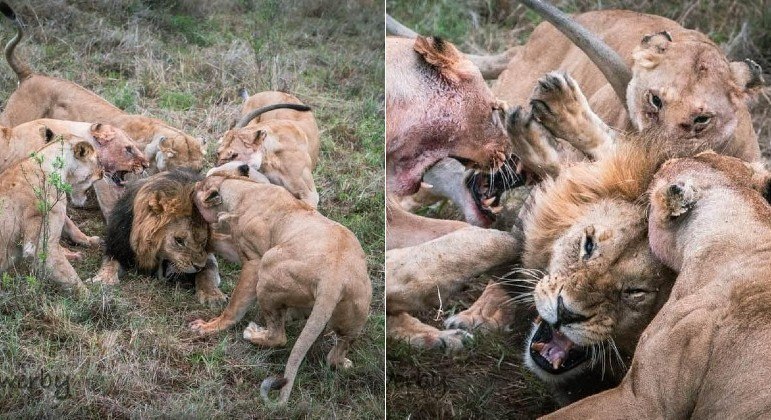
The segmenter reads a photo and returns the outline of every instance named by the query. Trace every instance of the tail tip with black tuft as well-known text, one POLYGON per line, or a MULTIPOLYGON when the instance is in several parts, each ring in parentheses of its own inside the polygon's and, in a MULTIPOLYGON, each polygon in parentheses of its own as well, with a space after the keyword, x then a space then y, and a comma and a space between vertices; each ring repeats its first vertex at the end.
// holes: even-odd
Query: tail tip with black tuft
POLYGON ((15 13, 11 7, 5 2, 0 2, 0 13, 1 13, 7 18, 14 21, 16 20, 16 16, 15 13))

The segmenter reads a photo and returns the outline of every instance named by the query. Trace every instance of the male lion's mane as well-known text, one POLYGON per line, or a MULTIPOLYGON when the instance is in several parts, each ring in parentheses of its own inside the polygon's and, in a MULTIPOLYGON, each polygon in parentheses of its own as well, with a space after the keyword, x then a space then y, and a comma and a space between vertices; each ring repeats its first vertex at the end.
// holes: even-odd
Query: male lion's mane
POLYGON ((106 232, 106 256, 114 258, 126 269, 135 268, 141 272, 150 273, 159 266, 157 256, 162 246, 166 226, 178 217, 192 217, 195 224, 206 224, 192 203, 192 193, 196 182, 204 178, 191 170, 179 169, 169 172, 165 172, 133 183, 127 187, 125 194, 115 204, 106 232), (162 206, 162 211, 157 212, 158 206, 162 206), (156 206, 156 211, 151 210, 151 206, 156 206))

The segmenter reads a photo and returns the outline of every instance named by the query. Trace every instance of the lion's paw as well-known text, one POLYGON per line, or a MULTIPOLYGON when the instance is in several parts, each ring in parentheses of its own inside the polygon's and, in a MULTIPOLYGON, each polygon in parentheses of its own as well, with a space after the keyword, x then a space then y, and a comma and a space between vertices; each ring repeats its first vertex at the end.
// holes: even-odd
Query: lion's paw
POLYGON ((228 301, 228 297, 218 289, 214 288, 213 290, 200 290, 196 291, 196 296, 200 304, 209 306, 210 307, 217 307, 222 305, 228 301))
POLYGON ((442 349, 449 353, 456 352, 462 349, 473 340, 474 336, 469 332, 459 329, 451 329, 449 330, 439 330, 434 333, 423 333, 413 337, 410 340, 410 344, 416 347, 431 349, 442 349))
POLYGON ((353 363, 350 359, 346 358, 344 358, 341 362, 334 365, 334 368, 337 369, 345 370, 349 369, 353 367, 353 363))
POLYGON ((581 112, 582 108, 582 103, 581 99, 583 95, 577 84, 570 76, 565 73, 557 72, 551 72, 540 78, 538 81, 531 97, 531 102, 532 112, 535 118, 545 124, 567 114, 575 114, 581 112))
POLYGON ((260 326, 254 322, 250 322, 246 328, 243 333, 243 337, 244 339, 252 342, 258 340, 266 335, 268 331, 265 327, 260 326))
POLYGON ((101 247, 105 244, 101 237, 97 236, 91 236, 89 237, 88 237, 86 246, 87 246, 95 248, 101 247))
POLYGON ((473 307, 445 319, 444 325, 446 329, 460 329, 468 331, 508 331, 510 327, 511 321, 504 310, 499 310, 490 315, 487 315, 473 307))
POLYGON ((203 335, 213 333, 221 330, 219 317, 207 322, 202 319, 198 319, 191 322, 188 325, 191 330, 198 333, 199 335, 203 335))
POLYGON ((65 258, 69 261, 82 261, 83 259, 83 255, 81 252, 77 251, 72 251, 66 248, 62 247, 62 251, 64 254, 65 258))

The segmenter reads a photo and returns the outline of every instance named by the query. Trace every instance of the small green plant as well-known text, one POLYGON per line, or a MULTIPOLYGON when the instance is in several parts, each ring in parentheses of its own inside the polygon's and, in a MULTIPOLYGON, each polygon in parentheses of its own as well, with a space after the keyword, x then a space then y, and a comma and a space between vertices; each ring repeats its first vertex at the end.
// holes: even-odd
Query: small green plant
POLYGON ((64 199, 68 193, 72 193, 72 186, 65 181, 62 174, 65 165, 64 152, 64 139, 61 135, 57 135, 54 140, 60 144, 60 154, 56 156, 51 164, 53 170, 48 175, 44 169, 45 155, 33 151, 30 155, 31 160, 37 164, 39 171, 35 172, 36 181, 31 181, 22 165, 22 172, 25 179, 31 187, 36 199, 36 208, 41 215, 41 221, 37 244, 37 260, 33 267, 33 275, 27 277, 27 281, 30 286, 34 286, 37 278, 46 279, 48 274, 46 264, 48 256, 48 246, 50 231, 50 213, 56 205, 64 199))

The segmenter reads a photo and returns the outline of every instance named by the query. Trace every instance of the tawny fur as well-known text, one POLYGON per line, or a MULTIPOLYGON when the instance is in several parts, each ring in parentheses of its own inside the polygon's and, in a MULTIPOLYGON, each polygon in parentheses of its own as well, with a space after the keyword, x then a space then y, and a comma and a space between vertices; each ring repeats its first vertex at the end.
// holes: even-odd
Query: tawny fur
POLYGON ((274 185, 259 183, 243 177, 213 175, 198 183, 195 194, 195 203, 205 218, 218 229, 229 232, 227 239, 242 261, 241 275, 226 309, 220 316, 207 322, 197 319, 190 326, 200 333, 210 333, 229 328, 239 320, 256 299, 266 327, 250 324, 244 332, 244 338, 259 346, 282 346, 287 342, 284 327, 287 309, 310 311, 308 320, 291 352, 282 380, 267 379, 263 384, 263 397, 273 385, 281 387, 279 403, 287 403, 298 368, 307 351, 327 326, 338 335, 337 343, 327 356, 328 364, 338 368, 348 368, 353 364, 345 357, 350 343, 360 334, 368 315, 372 291, 362 248, 353 234, 343 226, 324 217, 305 203, 295 199, 285 190, 274 185))

